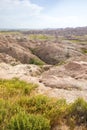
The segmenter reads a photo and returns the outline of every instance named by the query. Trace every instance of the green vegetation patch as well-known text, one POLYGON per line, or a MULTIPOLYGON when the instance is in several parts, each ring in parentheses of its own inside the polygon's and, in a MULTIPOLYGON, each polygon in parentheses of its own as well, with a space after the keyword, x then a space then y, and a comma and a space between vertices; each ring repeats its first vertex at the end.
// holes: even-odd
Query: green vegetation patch
POLYGON ((76 39, 74 40, 75 39, 71 40, 69 39, 70 42, 75 43, 81 43, 80 39, 76 39))
POLYGON ((42 116, 40 115, 29 114, 29 115, 24 112, 25 113, 22 112, 17 114, 11 118, 10 123, 9 123, 7 128, 9 129, 7 130, 50 130, 50 121, 42 116))
POLYGON ((36 116, 36 114, 40 114, 44 116, 48 119, 50 120, 51 126, 52 127, 53 125, 58 123, 59 125, 63 119, 63 114, 66 110, 67 106, 66 101, 64 99, 58 100, 54 98, 49 98, 45 96, 41 95, 39 95, 34 97, 28 98, 29 99, 23 97, 23 98, 20 99, 19 104, 19 105, 25 109, 25 105, 26 107, 26 111, 29 113, 34 113, 36 116))
POLYGON ((39 40, 43 41, 46 40, 50 40, 54 39, 54 37, 49 35, 37 34, 31 34, 30 36, 29 34, 29 39, 32 40, 39 40))
POLYGON ((32 91, 38 86, 34 84, 30 84, 15 78, 14 79, 8 80, 4 80, 0 79, 0 130, 54 130, 52 129, 56 126, 62 126, 63 124, 67 125, 70 129, 70 130, 74 130, 74 128, 78 127, 79 130, 79 126, 84 126, 84 130, 86 130, 87 128, 87 102, 85 101, 81 98, 77 99, 74 103, 67 104, 66 100, 64 99, 49 98, 49 97, 42 95, 36 95, 36 97, 32 91))
POLYGON ((31 58, 29 62, 29 64, 42 65, 46 64, 41 60, 36 58, 31 58))
POLYGON ((66 118, 69 125, 70 125, 71 129, 74 129, 76 125, 79 126, 82 124, 82 125, 86 126, 86 130, 87 128, 87 102, 85 101, 81 98, 77 99, 74 103, 70 104, 67 110, 66 118))
POLYGON ((24 81, 20 81, 19 79, 15 78, 14 78, 10 80, 6 80, 0 79, 0 95, 4 98, 11 98, 11 97, 19 95, 19 96, 26 95, 30 95, 31 91, 35 89, 37 86, 36 84, 28 83, 27 83, 24 81))
POLYGON ((82 48, 82 52, 85 54, 87 54, 87 49, 86 48, 82 48))
POLYGON ((4 35, 8 34, 21 35, 21 32, 17 31, 0 31, 0 34, 3 34, 1 35, 6 34, 4 35))

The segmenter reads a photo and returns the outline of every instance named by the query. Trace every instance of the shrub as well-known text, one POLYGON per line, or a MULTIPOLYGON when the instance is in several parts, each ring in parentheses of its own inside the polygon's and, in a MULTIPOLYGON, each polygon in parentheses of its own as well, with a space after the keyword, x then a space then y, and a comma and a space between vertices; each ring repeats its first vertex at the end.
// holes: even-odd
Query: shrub
POLYGON ((41 60, 36 58, 31 58, 29 62, 29 64, 42 65, 46 64, 41 60))
POLYGON ((50 120, 51 124, 52 127, 54 124, 62 122, 63 116, 64 112, 65 114, 66 106, 66 101, 61 99, 62 100, 58 100, 53 98, 49 98, 45 96, 41 95, 37 95, 39 96, 35 96, 28 99, 29 98, 21 98, 19 102, 19 105, 22 107, 24 107, 28 113, 40 114, 44 116, 50 120))
POLYGON ((0 99, 0 128, 1 130, 4 126, 5 119, 7 118, 8 105, 7 104, 9 103, 4 103, 6 102, 2 99, 0 99))
POLYGON ((21 111, 23 111, 21 107, 17 104, 14 104, 6 100, 6 101, 2 99, 0 99, 0 130, 6 130, 6 127, 10 119, 13 115, 17 114, 21 111))
POLYGON ((86 48, 82 48, 82 52, 85 54, 87 54, 87 49, 86 48))
POLYGON ((82 125, 82 124, 86 125, 87 123, 87 102, 82 99, 83 98, 78 98, 73 104, 69 105, 69 109, 68 107, 67 112, 68 124, 74 125, 74 127, 77 125, 82 125))
POLYGON ((25 108, 26 105, 26 108, 27 112, 32 113, 37 113, 35 114, 39 113, 42 114, 46 111, 48 103, 49 103, 49 98, 45 96, 41 95, 37 95, 39 96, 34 96, 30 98, 24 97, 26 98, 22 97, 19 101, 19 104, 20 106, 25 108))
POLYGON ((22 81, 16 78, 14 78, 10 80, 4 80, 0 79, 0 91, 2 92, 1 95, 3 98, 10 98, 14 96, 17 96, 20 95, 18 96, 23 95, 29 95, 30 94, 32 90, 33 90, 38 86, 36 84, 28 83, 27 83, 24 81, 22 81))
POLYGON ((50 130, 50 124, 49 120, 40 115, 36 115, 30 114, 29 115, 23 112, 21 113, 20 113, 12 117, 9 124, 8 125, 8 130, 50 130))

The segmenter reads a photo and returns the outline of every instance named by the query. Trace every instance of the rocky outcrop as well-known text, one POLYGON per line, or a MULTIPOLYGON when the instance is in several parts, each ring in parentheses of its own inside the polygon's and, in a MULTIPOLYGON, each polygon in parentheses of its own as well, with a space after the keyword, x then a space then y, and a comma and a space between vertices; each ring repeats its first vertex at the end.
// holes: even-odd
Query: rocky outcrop
POLYGON ((75 61, 74 62, 70 62, 64 65, 60 66, 53 67, 49 70, 43 73, 40 80, 42 82, 47 86, 54 88, 67 89, 65 90, 70 89, 70 90, 73 89, 87 89, 87 62, 78 61, 80 62, 75 61))

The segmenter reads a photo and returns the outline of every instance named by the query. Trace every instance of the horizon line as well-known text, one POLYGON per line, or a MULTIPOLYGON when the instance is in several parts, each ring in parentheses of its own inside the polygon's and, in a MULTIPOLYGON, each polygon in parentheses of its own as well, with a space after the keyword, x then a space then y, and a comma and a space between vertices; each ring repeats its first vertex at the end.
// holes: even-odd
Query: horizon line
POLYGON ((87 26, 82 26, 70 27, 66 26, 68 27, 62 27, 50 28, 0 28, 0 31, 11 31, 9 30, 13 31, 11 30, 16 31, 14 30, 18 31, 17 30, 19 31, 22 30, 49 30, 62 29, 73 28, 71 29, 80 28, 87 28, 87 26))

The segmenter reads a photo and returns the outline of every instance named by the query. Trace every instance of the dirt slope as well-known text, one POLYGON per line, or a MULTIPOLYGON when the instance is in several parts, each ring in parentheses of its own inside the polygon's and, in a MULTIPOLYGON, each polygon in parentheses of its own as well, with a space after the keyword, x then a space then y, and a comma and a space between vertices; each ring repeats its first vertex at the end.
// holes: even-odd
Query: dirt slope
POLYGON ((39 59, 38 57, 32 54, 28 47, 28 41, 26 41, 23 40, 25 39, 21 37, 23 36, 18 35, 20 36, 10 35, 6 35, 2 34, 4 35, 0 35, 0 61, 3 61, 7 63, 11 63, 13 61, 14 63, 18 62, 25 63, 29 63, 31 59, 39 59), (27 46, 26 43, 26 42, 27 42, 27 46))

